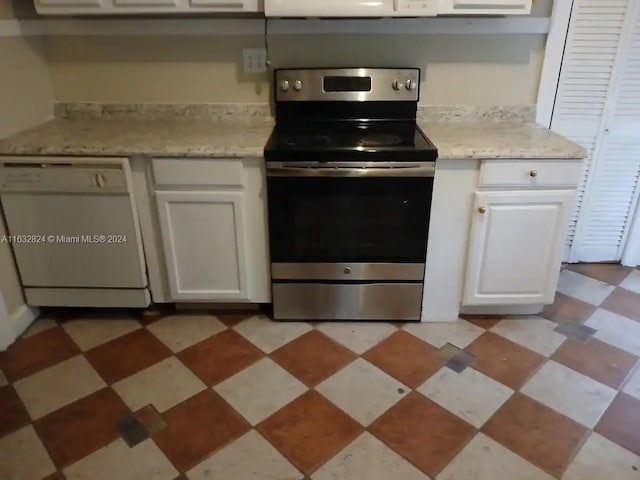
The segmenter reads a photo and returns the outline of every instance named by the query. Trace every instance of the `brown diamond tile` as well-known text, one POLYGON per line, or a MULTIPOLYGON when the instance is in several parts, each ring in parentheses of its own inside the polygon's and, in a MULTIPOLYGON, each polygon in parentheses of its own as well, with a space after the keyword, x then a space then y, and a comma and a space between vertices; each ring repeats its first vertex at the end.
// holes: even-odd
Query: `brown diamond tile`
POLYGON ((35 422, 35 428, 43 442, 55 464, 60 467, 68 465, 102 447, 114 440, 118 434, 116 427, 117 421, 129 413, 129 409, 115 392, 110 388, 104 388, 48 415, 35 422))
POLYGON ((492 332, 485 332, 465 349, 476 357, 473 367, 477 370, 514 389, 518 389, 538 368, 546 360, 543 356, 492 332))
POLYGON ((625 289, 618 287, 604 300, 600 307, 610 311, 634 320, 640 321, 640 294, 635 293, 625 289))
POLYGON ((505 316, 493 315, 472 315, 466 314, 460 317, 477 326, 485 329, 489 329, 494 326, 502 320, 505 316))
POLYGON ((5 386, 0 388, 0 437, 16 430, 30 423, 30 418, 22 402, 12 386, 5 386))
POLYGON ((619 264, 601 263, 583 263, 581 264, 574 264, 568 265, 568 269, 573 271, 590 277, 612 285, 617 285, 625 279, 633 269, 619 264))
POLYGON ((588 432, 586 428, 570 419, 520 393, 516 393, 505 403, 483 427, 483 432, 508 448, 555 477, 559 478, 572 458, 588 432))
POLYGON ((0 353, 0 365, 9 380, 14 381, 56 364, 73 356, 81 351, 78 347, 62 328, 58 326, 32 336, 20 339, 14 344, 9 347, 7 351, 0 353))
POLYGON ((262 358, 262 352, 236 332, 232 330, 225 330, 178 353, 178 358, 202 380, 208 385, 214 385, 239 372, 262 358))
POLYGON ((168 426, 156 433, 153 437, 156 443, 178 470, 184 472, 196 464, 211 453, 244 434, 250 428, 240 415, 212 390, 207 389, 170 409, 163 414, 168 426))
POLYGON ((312 330, 283 346, 271 354, 270 357, 308 386, 314 386, 333 374, 356 358, 355 354, 350 350, 338 344, 322 333, 316 330, 312 330))
POLYGON ((475 435, 475 428, 430 400, 416 392, 412 392, 400 401, 379 418, 369 427, 369 431, 405 458, 434 478, 441 470, 463 447, 475 435))
POLYGON ((214 313, 217 318, 224 324, 229 327, 232 327, 241 322, 260 313, 257 311, 239 311, 237 312, 226 312, 214 313))
POLYGON ((436 358, 437 349, 405 331, 400 330, 378 344, 363 355, 364 358, 403 383, 414 388, 420 385, 442 366, 442 362, 436 358))
POLYGON ((594 313, 597 307, 559 292, 556 292, 554 304, 545 306, 541 315, 547 319, 558 323, 567 321, 576 322, 584 322, 594 313))
POLYGON ((605 413, 596 427, 595 431, 640 456, 640 400, 621 392, 613 401, 605 413))
POLYGON ((308 391, 258 425, 257 429, 296 466, 305 473, 313 471, 354 439, 363 429, 358 423, 332 404, 316 391, 308 391))
POLYGON ((593 338, 585 343, 568 338, 550 358, 574 370, 612 387, 617 389, 624 380, 635 364, 638 358, 631 354, 593 338))
POLYGON ((152 365, 170 356, 172 352, 165 345, 146 329, 140 329, 112 340, 88 351, 85 355, 91 364, 107 383, 112 384, 152 365))

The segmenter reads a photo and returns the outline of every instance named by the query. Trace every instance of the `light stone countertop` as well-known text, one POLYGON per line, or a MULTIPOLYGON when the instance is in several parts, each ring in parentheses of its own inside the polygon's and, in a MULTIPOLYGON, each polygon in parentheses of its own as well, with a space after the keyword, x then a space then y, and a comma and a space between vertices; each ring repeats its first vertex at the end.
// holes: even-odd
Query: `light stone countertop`
MULTIPOLYGON (((260 157, 273 126, 272 118, 262 113, 258 115, 243 115, 219 116, 212 119, 168 116, 146 118, 137 116, 72 116, 54 119, 34 128, 19 133, 0 141, 0 155, 136 156, 221 157, 260 157)), ((582 147, 538 125, 515 120, 479 119, 472 121, 446 119, 435 121, 432 117, 418 123, 438 148, 440 159, 542 158, 555 159, 582 158, 587 154, 582 147)))

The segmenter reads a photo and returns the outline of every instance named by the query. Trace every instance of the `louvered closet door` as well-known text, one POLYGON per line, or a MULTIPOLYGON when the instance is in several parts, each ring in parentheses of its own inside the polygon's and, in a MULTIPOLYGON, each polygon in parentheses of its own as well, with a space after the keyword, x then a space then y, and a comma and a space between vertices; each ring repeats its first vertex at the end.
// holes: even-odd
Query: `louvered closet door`
POLYGON ((553 130, 573 140, 588 149, 589 155, 584 163, 575 206, 572 213, 566 240, 565 260, 574 260, 572 247, 576 234, 580 209, 584 203, 587 180, 593 169, 594 156, 597 152, 596 145, 603 127, 606 106, 626 16, 630 5, 630 0, 573 0, 573 6, 551 125, 553 130))

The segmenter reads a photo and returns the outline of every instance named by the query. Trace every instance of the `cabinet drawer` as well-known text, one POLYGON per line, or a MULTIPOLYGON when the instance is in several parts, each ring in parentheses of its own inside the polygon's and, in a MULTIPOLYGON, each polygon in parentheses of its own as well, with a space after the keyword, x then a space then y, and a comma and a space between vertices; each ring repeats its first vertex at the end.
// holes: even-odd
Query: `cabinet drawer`
POLYGON ((152 168, 155 185, 162 186, 243 186, 243 164, 241 159, 191 159, 169 158, 152 159, 152 168))
POLYGON ((559 187, 573 187, 577 186, 583 162, 576 160, 484 160, 481 166, 479 186, 488 186, 559 187))

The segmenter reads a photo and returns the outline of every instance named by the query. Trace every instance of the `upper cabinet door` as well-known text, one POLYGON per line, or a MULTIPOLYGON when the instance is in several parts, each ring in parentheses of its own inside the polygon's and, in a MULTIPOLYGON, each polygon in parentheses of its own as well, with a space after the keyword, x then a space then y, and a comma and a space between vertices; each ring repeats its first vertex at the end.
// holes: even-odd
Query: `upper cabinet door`
POLYGON ((567 225, 569 210, 574 198, 574 190, 529 191, 481 192, 476 193, 463 305, 480 305, 541 304, 553 302, 561 264, 562 245, 567 225))
POLYGON ((531 13, 532 4, 532 0, 440 0, 439 15, 526 15, 531 13))

